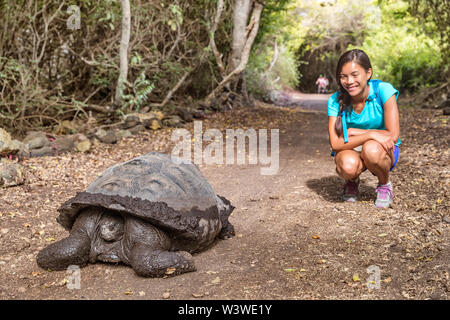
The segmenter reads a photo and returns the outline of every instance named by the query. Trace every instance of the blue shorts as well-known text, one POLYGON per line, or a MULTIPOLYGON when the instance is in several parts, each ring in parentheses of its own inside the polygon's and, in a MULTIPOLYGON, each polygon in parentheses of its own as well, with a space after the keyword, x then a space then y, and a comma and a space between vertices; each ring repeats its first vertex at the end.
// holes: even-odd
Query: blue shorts
MULTIPOLYGON (((390 169, 389 171, 392 171, 396 165, 398 161, 399 157, 399 148, 396 144, 394 147, 394 152, 393 150, 394 156, 394 163, 390 169)), ((334 157, 335 155, 335 153, 333 149, 330 155, 334 157)))
POLYGON ((394 163, 390 169, 390 171, 392 171, 396 165, 399 158, 399 147, 396 145, 395 145, 393 153, 394 153, 394 163))

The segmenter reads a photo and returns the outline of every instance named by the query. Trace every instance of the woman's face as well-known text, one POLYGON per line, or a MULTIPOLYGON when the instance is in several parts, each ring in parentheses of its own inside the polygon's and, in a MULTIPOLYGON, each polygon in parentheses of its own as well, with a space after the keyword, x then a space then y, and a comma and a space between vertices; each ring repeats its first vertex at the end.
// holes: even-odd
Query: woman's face
POLYGON ((363 93, 367 86, 368 81, 371 77, 372 73, 372 69, 368 68, 370 69, 366 72, 364 68, 357 63, 352 61, 345 64, 342 68, 339 76, 339 80, 344 89, 353 97, 357 96, 363 93))

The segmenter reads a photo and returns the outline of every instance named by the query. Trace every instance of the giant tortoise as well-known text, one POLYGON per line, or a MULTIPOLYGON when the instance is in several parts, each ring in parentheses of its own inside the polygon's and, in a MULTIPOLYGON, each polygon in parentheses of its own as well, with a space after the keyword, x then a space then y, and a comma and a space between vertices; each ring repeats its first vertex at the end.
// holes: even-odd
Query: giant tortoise
POLYGON ((160 277, 179 274, 196 270, 191 254, 207 249, 218 238, 224 239, 234 235, 234 229, 228 219, 234 208, 226 198, 217 195, 195 164, 157 152, 152 152, 122 163, 116 164, 105 171, 83 192, 79 192, 60 207, 57 221, 70 232, 69 236, 44 248, 37 256, 37 262, 40 267, 53 270, 62 270, 71 265, 83 266, 97 261, 129 264, 138 275, 146 277, 160 277))

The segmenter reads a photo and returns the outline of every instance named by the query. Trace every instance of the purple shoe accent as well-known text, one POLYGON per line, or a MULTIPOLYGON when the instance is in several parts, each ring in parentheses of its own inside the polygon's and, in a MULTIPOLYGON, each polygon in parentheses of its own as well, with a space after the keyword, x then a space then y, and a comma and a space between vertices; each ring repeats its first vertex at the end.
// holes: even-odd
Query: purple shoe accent
POLYGON ((359 179, 355 182, 348 180, 344 186, 344 193, 342 197, 344 201, 349 202, 353 202, 357 201, 357 197, 359 196, 359 192, 358 188, 359 184, 359 179))
POLYGON ((375 202, 375 206, 378 208, 386 208, 391 207, 393 202, 394 196, 392 185, 380 185, 376 188, 377 198, 375 202))

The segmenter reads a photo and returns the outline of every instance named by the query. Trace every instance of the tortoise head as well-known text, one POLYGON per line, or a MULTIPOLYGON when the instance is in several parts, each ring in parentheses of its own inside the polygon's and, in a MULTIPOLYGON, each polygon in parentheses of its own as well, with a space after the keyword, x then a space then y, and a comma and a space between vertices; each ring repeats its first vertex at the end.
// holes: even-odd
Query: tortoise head
POLYGON ((123 236, 124 232, 124 220, 120 214, 112 213, 104 213, 99 223, 100 237, 104 240, 108 242, 113 242, 121 240, 123 236))

